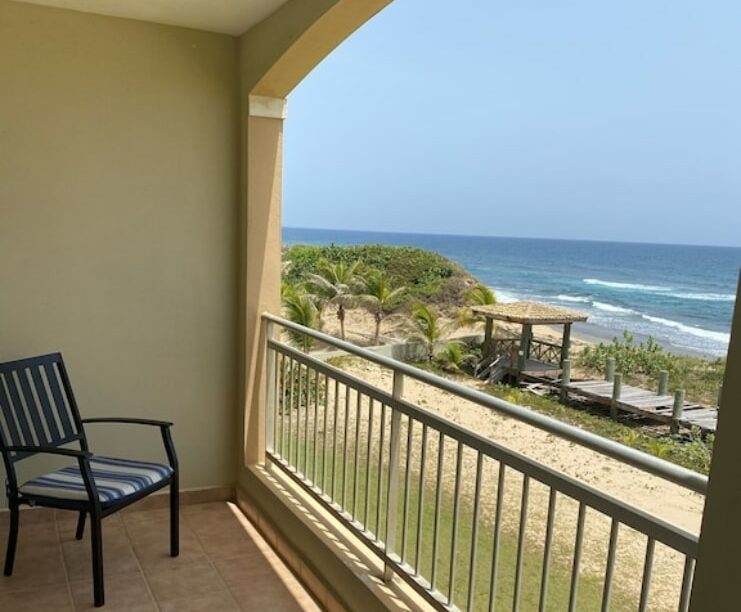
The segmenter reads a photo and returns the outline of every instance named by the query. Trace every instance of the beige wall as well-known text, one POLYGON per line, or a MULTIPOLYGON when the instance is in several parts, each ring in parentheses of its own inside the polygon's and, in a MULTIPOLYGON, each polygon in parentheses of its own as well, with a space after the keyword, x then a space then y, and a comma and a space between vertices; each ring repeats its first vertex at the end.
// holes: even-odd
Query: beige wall
MULTIPOLYGON (((55 350, 63 351, 83 415, 140 415, 174 420, 184 488, 234 483, 235 477, 238 224, 238 93, 235 39, 230 36, 0 1, 0 361, 55 350)), ((157 457, 161 443, 157 431, 143 435, 130 428, 114 432, 98 427, 93 433, 94 450, 157 457)))

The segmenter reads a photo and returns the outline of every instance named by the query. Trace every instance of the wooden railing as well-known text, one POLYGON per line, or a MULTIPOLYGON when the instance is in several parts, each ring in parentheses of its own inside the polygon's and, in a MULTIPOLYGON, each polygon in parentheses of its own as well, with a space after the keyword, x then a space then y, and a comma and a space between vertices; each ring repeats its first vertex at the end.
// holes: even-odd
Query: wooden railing
POLYGON ((529 358, 537 360, 541 362, 549 364, 560 365, 562 345, 542 340, 532 339, 530 347, 530 353, 529 358))

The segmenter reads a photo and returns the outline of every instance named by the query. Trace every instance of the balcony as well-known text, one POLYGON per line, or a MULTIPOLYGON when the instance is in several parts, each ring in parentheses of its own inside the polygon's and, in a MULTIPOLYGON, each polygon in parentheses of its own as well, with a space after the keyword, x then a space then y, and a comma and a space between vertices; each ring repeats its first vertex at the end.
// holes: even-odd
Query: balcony
POLYGON ((401 585, 433 609, 449 609, 687 610, 698 546, 698 536, 592 486, 437 415, 435 405, 426 410, 405 398, 405 382, 435 387, 448 393, 446 401, 488 409, 615 460, 619 466, 648 473, 658 482, 703 495, 708 481, 701 475, 439 377, 267 314, 267 379, 266 454, 269 470, 287 477, 378 559, 382 567, 376 577, 390 585, 401 585), (387 372, 388 389, 373 385, 346 370, 299 351, 281 340, 283 330, 306 334, 363 362, 356 370, 379 367, 387 372))
MULTIPOLYGON (((181 554, 176 560, 168 556, 169 521, 167 509, 132 509, 109 517, 104 522, 104 541, 107 595, 105 610, 135 612, 153 611, 260 610, 271 606, 277 610, 305 610, 316 611, 320 609, 266 541, 234 505, 226 502, 210 502, 183 506, 181 522, 181 554)), ((74 540, 76 517, 75 513, 47 510, 29 510, 23 512, 16 571, 13 577, 0 580, 0 610, 68 612, 93 609, 88 539, 74 540)), ((0 528, 5 534, 7 527, 7 515, 0 515, 0 528)))

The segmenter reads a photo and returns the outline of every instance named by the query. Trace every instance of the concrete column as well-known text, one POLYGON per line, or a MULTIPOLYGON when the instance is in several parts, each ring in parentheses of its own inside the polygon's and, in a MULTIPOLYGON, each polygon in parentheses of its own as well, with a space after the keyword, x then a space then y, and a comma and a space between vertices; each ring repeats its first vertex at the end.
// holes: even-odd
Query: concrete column
POLYGON ((738 586, 741 582, 741 466, 741 447, 738 443, 738 436, 741 429, 741 329, 741 304, 737 299, 733 322, 713 457, 710 473, 709 486, 701 530, 698 559, 690 607, 691 612, 734 612, 739 609, 738 586))
POLYGON ((265 371, 266 367, 265 330, 259 317, 264 311, 280 314, 282 145, 286 100, 260 96, 247 96, 246 136, 244 167, 246 181, 243 189, 242 232, 242 269, 244 340, 242 359, 244 370, 243 384, 244 420, 243 460, 246 465, 264 463, 265 447, 265 371))

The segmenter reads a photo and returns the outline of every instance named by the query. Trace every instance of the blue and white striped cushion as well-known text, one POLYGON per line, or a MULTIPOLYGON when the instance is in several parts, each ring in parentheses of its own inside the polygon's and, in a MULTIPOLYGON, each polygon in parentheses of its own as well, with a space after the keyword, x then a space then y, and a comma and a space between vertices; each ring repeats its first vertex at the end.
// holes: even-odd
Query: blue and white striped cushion
MULTIPOLYGON (((101 504, 109 504, 148 488, 168 478, 174 472, 170 466, 161 464, 96 456, 89 461, 101 504)), ((21 495, 31 498, 37 497, 76 500, 88 500, 87 494, 78 463, 45 475, 31 479, 18 488, 21 495)))

